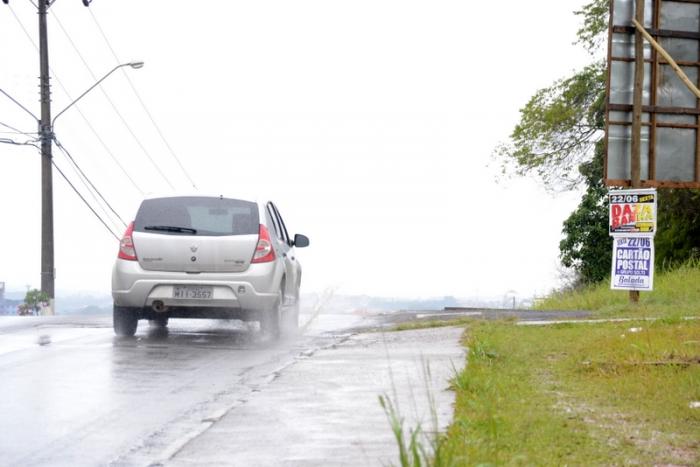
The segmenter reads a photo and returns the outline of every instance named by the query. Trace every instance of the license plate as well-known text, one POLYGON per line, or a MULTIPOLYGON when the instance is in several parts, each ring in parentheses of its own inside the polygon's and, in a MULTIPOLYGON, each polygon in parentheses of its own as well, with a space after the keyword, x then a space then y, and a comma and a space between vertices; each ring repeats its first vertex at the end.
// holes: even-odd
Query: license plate
POLYGON ((182 299, 211 299, 213 295, 213 287, 209 286, 174 286, 173 291, 173 298, 182 299))

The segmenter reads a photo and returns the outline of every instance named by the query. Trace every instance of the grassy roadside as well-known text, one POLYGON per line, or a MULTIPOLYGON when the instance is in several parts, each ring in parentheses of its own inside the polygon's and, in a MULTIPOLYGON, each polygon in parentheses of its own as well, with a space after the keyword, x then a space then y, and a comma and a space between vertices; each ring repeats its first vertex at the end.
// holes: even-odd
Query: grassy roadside
POLYGON ((694 409, 689 405, 700 398, 700 322, 663 320, 655 322, 557 325, 553 326, 521 326, 500 322, 475 322, 467 328, 465 345, 470 349, 467 367, 453 381, 457 396, 454 421, 439 449, 438 463, 444 465, 593 465, 642 464, 697 465, 700 461, 700 409, 694 409))
POLYGON ((625 292, 611 292, 606 283, 577 293, 552 296, 539 309, 589 309, 598 317, 633 317, 640 321, 564 324, 545 326, 520 326, 511 321, 490 322, 474 321, 467 324, 464 343, 469 350, 467 366, 453 379, 456 401, 454 420, 447 433, 438 445, 433 463, 437 465, 700 465, 700 407, 693 408, 700 400, 700 320, 684 320, 681 316, 700 316, 700 265, 694 264, 656 276, 655 292, 643 294, 640 305, 629 306, 625 292), (649 316, 661 318, 653 321, 640 320, 649 316))
POLYGON ((599 317, 657 317, 700 316, 700 261, 693 261, 683 265, 676 269, 657 273, 654 280, 654 292, 642 292, 639 304, 630 304, 627 293, 623 291, 611 291, 608 280, 580 290, 554 293, 535 307, 539 310, 590 310, 599 317))

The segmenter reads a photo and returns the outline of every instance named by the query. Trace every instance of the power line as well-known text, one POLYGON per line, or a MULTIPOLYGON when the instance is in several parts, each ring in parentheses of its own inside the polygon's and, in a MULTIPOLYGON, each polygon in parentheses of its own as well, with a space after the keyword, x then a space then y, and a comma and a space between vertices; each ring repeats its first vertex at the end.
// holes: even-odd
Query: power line
POLYGON ((2 89, 0 87, 0 93, 4 94, 7 97, 13 102, 21 108, 30 115, 36 120, 40 120, 30 111, 10 95, 2 89))
MULTIPOLYGON (((72 163, 82 177, 89 185, 105 204, 109 209, 117 218, 123 225, 125 229, 127 226, 126 222, 119 215, 87 176, 80 167, 70 153, 58 140, 54 135, 54 141, 57 146, 72 163)), ((95 199, 96 203, 98 201, 95 199)))
POLYGON ((61 170, 52 159, 52 164, 63 178, 73 190, 80 198, 83 202, 90 210, 100 221, 103 225, 116 240, 120 242, 120 239, 111 229, 99 215, 92 207, 82 195, 75 187, 61 170))
MULTIPOLYGON (((145 193, 129 174, 110 149, 91 123, 80 109, 76 103, 75 108, 81 117, 86 125, 97 139, 113 161, 120 169, 138 192, 143 196, 145 193)), ((36 43, 19 18, 14 12, 10 5, 10 8, 16 21, 24 32, 26 37, 38 52, 40 51, 36 43)), ((59 85, 68 98, 72 101, 71 97, 64 85, 52 68, 51 72, 59 85)))
MULTIPOLYGON (((136 88, 129 76, 123 69, 122 72, 142 107, 165 145, 195 190, 197 187, 195 183, 168 141, 142 98, 136 88)), ((104 40, 107 46, 111 52, 117 63, 121 63, 119 58, 92 10, 93 9, 89 9, 89 12, 104 40)))
MULTIPOLYGON (((116 106, 104 89, 100 86, 101 89, 105 97, 122 123, 133 138, 142 151, 153 165, 161 176, 174 191, 174 186, 154 160, 143 144, 116 106)), ((77 48, 75 44, 55 13, 51 12, 58 25, 66 36, 92 77, 96 80, 97 78, 77 48)))
POLYGON ((21 134, 28 136, 34 136, 38 134, 36 133, 30 133, 21 131, 14 127, 9 125, 2 122, 0 122, 0 125, 9 129, 13 131, 14 133, 21 134))
MULTIPOLYGON (((15 12, 11 5, 7 4, 13 16, 23 31, 26 36, 32 44, 37 51, 39 50, 38 47, 32 37, 27 30, 15 12)), ((31 0, 30 1, 31 4, 32 3, 31 0)), ((39 120, 38 117, 37 120, 39 120)))
MULTIPOLYGON (((54 213, 52 171, 54 167, 110 233, 118 240, 118 238, 104 221, 87 202, 58 166, 52 156, 53 135, 53 127, 54 121, 51 120, 51 90, 50 85, 51 73, 48 54, 47 10, 56 0, 38 0, 37 7, 39 32, 40 92, 41 114, 38 131, 41 143, 41 220, 41 290, 49 298, 48 314, 54 314, 53 309, 55 294, 54 230, 53 213, 54 213)), ((36 45, 13 11, 13 15, 22 28, 32 44, 36 45)), ((74 100, 68 107, 76 102, 74 100)), ((8 4, 8 0, 3 1, 8 4)))
POLYGON ((22 145, 32 146, 38 149, 41 149, 32 141, 20 142, 7 138, 0 138, 0 143, 13 145, 24 146, 22 145))
MULTIPOLYGON (((111 150, 106 144, 102 138, 97 132, 93 126, 76 104, 75 108, 78 113, 82 118, 87 127, 88 127, 96 138, 100 143, 103 148, 114 162, 120 169, 137 191, 143 196, 145 193, 143 189, 136 183, 123 166, 119 161, 111 150)), ((61 85, 61 86, 65 93, 65 88, 61 85)), ((60 83, 57 77, 57 81, 60 83)))
MULTIPOLYGON (((110 215, 106 209, 103 203, 100 202, 95 193, 95 190, 91 188, 88 182, 85 177, 81 175, 80 170, 76 166, 71 164, 70 166, 76 176, 92 199, 90 202, 101 212, 104 218, 110 222, 110 226, 116 228, 113 230, 117 231, 121 228, 118 222, 114 220, 114 216, 110 215)), ((63 156, 67 159, 69 164, 71 163, 68 157, 63 152, 63 156)))

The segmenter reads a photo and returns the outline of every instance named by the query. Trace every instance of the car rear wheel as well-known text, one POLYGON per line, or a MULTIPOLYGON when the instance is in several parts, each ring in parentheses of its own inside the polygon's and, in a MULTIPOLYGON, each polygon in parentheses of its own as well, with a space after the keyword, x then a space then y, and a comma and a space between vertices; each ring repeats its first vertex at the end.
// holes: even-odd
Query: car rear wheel
POLYGON ((280 327, 282 303, 282 294, 280 290, 277 299, 271 310, 267 310, 262 313, 260 319, 260 325, 262 333, 270 335, 275 340, 279 339, 280 335, 280 327))
POLYGON ((113 311, 113 327, 116 335, 122 337, 130 337, 135 335, 138 323, 138 318, 136 310, 132 308, 124 307, 114 306, 113 311))
POLYGON ((287 333, 292 334, 297 333, 299 326, 299 302, 298 297, 293 304, 286 307, 283 314, 284 320, 284 329, 287 333))

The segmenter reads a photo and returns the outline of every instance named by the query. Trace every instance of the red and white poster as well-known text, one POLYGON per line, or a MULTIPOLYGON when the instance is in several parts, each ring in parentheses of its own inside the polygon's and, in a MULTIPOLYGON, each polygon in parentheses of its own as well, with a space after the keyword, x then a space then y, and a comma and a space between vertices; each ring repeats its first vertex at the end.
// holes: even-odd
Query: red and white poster
POLYGON ((628 190, 611 190, 608 195, 609 203, 609 233, 613 236, 635 237, 633 236, 653 237, 656 231, 657 217, 657 194, 655 189, 632 189, 628 190))

